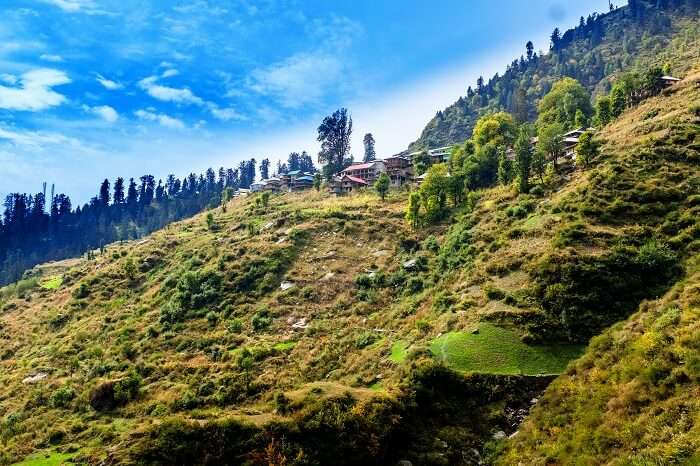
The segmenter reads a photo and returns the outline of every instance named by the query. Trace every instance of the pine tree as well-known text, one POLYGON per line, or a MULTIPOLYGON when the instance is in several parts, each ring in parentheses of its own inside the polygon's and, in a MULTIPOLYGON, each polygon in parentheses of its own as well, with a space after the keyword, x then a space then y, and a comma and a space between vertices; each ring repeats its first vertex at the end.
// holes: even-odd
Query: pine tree
POLYGON ((122 177, 118 177, 115 181, 114 186, 114 192, 113 201, 115 205, 120 206, 125 203, 124 180, 122 177))
POLYGON ((99 204, 104 208, 108 207, 110 203, 111 198, 110 191, 110 182, 106 178, 102 183, 100 187, 99 194, 99 204))
POLYGON ((517 166, 519 185, 519 191, 522 193, 529 193, 529 185, 530 171, 532 159, 532 148, 528 131, 525 127, 521 127, 514 149, 516 154, 517 166))
POLYGON ((376 160, 375 139, 371 133, 367 133, 364 137, 364 157, 363 161, 366 163, 376 160))

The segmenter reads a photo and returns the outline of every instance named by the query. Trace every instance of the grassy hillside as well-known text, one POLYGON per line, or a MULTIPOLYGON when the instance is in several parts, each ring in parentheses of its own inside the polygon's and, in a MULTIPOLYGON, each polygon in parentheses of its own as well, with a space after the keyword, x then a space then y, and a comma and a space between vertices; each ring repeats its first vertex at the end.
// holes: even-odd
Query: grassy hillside
POLYGON ((622 169, 617 172, 617 184, 633 182, 625 174, 638 176, 640 167, 650 162, 656 166, 645 183, 648 187, 634 195, 648 197, 655 193, 662 198, 654 200, 644 211, 634 209, 627 203, 617 211, 615 220, 636 218, 635 229, 649 228, 644 215, 657 210, 661 215, 655 223, 658 229, 669 237, 669 244, 684 252, 683 278, 667 293, 657 300, 645 302, 635 315, 593 339, 587 353, 550 387, 514 440, 508 443, 499 464, 697 464, 700 460, 700 438, 698 430, 698 389, 697 350, 700 339, 697 328, 700 299, 700 271, 697 254, 700 250, 699 177, 700 74, 694 74, 667 96, 653 99, 607 129, 604 136, 608 141, 608 154, 622 154, 622 169), (661 190, 657 181, 663 177, 676 180, 678 193, 661 190), (679 212, 672 208, 678 203, 684 206, 679 212), (692 193, 684 191, 685 186, 694 186, 692 193))
POLYGON ((407 193, 394 191, 384 203, 372 192, 337 199, 315 192, 274 196, 266 206, 257 198, 241 199, 158 232, 141 241, 112 245, 93 261, 79 260, 45 265, 29 280, 0 291, 0 463, 55 464, 68 456, 75 461, 162 464, 392 464, 405 458, 417 464, 471 464, 479 461, 484 442, 513 433, 539 391, 577 355, 589 338, 635 311, 643 300, 660 297, 682 277, 698 247, 700 182, 698 130, 699 77, 695 75, 632 111, 601 133, 602 153, 588 172, 562 170, 554 179, 525 196, 506 186, 471 194, 443 223, 411 230, 403 218, 407 193))
POLYGON ((686 6, 660 9, 657 1, 639 1, 645 12, 635 17, 627 6, 596 16, 592 21, 562 34, 562 44, 556 50, 539 55, 536 59, 520 61, 517 56, 504 72, 496 75, 485 83, 482 91, 460 97, 454 104, 441 111, 427 124, 418 140, 411 144, 410 149, 433 148, 460 143, 471 136, 475 123, 484 114, 504 110, 531 120, 537 117, 537 103, 551 88, 554 83, 566 75, 577 79, 594 95, 609 91, 611 84, 622 71, 645 71, 652 66, 672 65, 673 74, 685 75, 700 59, 698 16, 698 6, 692 2, 670 2, 686 6))

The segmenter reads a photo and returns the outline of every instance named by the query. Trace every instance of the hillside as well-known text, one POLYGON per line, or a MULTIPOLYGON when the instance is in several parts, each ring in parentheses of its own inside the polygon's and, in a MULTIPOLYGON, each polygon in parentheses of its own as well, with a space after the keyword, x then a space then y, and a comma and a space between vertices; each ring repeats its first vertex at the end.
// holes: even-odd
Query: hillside
MULTIPOLYGON (((139 240, 110 246, 94 259, 51 264, 36 270, 39 277, 2 290, 0 319, 0 431, 2 464, 28 457, 27 465, 46 461, 171 464, 193 463, 304 464, 389 464, 405 458, 419 464, 470 464, 479 459, 485 443, 494 435, 511 434, 545 385, 582 351, 581 343, 633 312, 643 300, 663 295, 691 266, 689 259, 697 251, 697 201, 700 190, 697 112, 699 75, 694 76, 634 109, 602 132, 602 152, 593 169, 561 174, 538 194, 518 195, 510 186, 475 192, 442 223, 412 230, 403 219, 407 193, 394 191, 384 204, 373 192, 336 199, 322 193, 274 195, 267 206, 257 197, 235 201, 139 240)), ((546 423, 560 420, 545 409, 563 398, 568 375, 555 383, 502 460, 506 465, 546 423)), ((595 356, 588 355, 569 370, 590 372, 595 356)), ((598 339, 590 351, 601 353, 611 336, 598 339)), ((487 453, 500 448, 490 442, 487 453)))
MULTIPOLYGON (((648 207, 664 213, 658 220, 659 231, 666 235, 671 246, 680 251, 684 258, 682 279, 659 299, 643 303, 636 314, 593 339, 587 353, 550 386, 516 437, 506 445, 499 464, 696 464, 700 459, 700 438, 698 434, 698 314, 700 282, 697 253, 700 249, 698 208, 700 179, 698 175, 698 138, 700 119, 700 74, 694 74, 668 96, 653 99, 608 127, 603 134, 609 155, 621 154, 617 185, 626 183, 625 172, 638 176, 643 165, 651 164, 655 188, 637 192, 636 196, 662 193, 657 183, 662 178, 674 178, 680 191, 675 199, 657 199, 648 207)), ((633 212, 628 203, 615 214, 640 219, 649 210, 633 212)), ((635 228, 646 228, 643 219, 635 228)))
POLYGON ((477 120, 485 114, 501 110, 511 112, 522 121, 533 120, 537 114, 537 103, 551 88, 554 83, 566 75, 577 79, 594 95, 609 91, 611 84, 621 72, 642 71, 650 67, 670 64, 673 73, 684 76, 699 58, 697 44, 700 34, 698 23, 698 6, 696 2, 675 2, 637 1, 637 11, 625 5, 613 11, 589 17, 583 24, 562 34, 555 48, 545 53, 533 51, 533 56, 516 57, 503 74, 498 74, 484 82, 482 86, 469 91, 452 105, 441 111, 428 123, 417 141, 410 145, 410 150, 441 147, 462 142, 470 136, 477 120))

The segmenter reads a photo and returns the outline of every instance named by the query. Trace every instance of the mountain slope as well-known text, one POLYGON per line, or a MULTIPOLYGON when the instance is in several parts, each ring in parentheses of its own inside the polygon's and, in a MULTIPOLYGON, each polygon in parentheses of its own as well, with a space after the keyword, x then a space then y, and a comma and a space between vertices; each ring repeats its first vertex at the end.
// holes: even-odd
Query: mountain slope
MULTIPOLYGON (((658 201, 658 208, 665 210, 678 200, 686 205, 682 212, 667 214, 661 226, 672 245, 686 244, 683 278, 660 299, 644 303, 635 315, 594 338, 586 354, 551 385, 516 437, 507 446, 499 464, 696 464, 700 459, 700 443, 698 394, 700 390, 697 353, 700 337, 698 330, 698 312, 700 304, 700 270, 698 261, 700 246, 699 198, 700 134, 700 74, 694 74, 666 96, 652 99, 605 130, 604 137, 609 140, 609 150, 627 155, 628 166, 640 160, 653 160, 657 167, 655 177, 673 176, 680 186, 692 185, 695 189, 674 200, 658 201)), ((629 211, 624 207, 619 212, 625 216, 629 211)))
POLYGON ((509 186, 470 193, 443 222, 412 230, 404 220, 407 192, 393 192, 385 204, 371 191, 338 199, 316 192, 274 195, 266 206, 263 197, 244 198, 164 229, 140 241, 113 245, 93 260, 43 266, 39 282, 23 282, 0 292, 0 463, 9 464, 37 452, 95 463, 130 464, 392 464, 405 458, 417 464, 474 464, 486 440, 513 433, 538 392, 581 351, 580 344, 635 311, 643 300, 661 297, 681 276, 698 247, 700 179, 698 113, 698 74, 634 109, 601 132, 602 150, 590 171, 562 171, 526 196, 509 186))
POLYGON ((585 24, 563 34, 557 48, 546 54, 512 62, 504 74, 495 76, 474 92, 459 98, 456 103, 438 113, 426 126, 418 140, 411 144, 410 149, 433 148, 460 143, 469 137, 477 120, 485 114, 501 110, 513 113, 522 120, 535 120, 537 113, 537 103, 551 88, 554 83, 566 75, 577 79, 593 94, 609 91, 611 83, 620 72, 644 71, 652 66, 672 65, 673 73, 684 75, 699 59, 697 42, 700 37, 698 22, 698 5, 693 2, 667 2, 667 7, 659 9, 660 2, 637 1, 645 10, 635 15, 627 5, 608 13, 591 17, 585 24))

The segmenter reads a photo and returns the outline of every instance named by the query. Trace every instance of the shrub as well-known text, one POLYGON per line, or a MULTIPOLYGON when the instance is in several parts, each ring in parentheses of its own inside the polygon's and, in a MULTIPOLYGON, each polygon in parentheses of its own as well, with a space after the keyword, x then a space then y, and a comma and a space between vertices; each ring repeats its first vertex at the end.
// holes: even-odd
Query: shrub
POLYGON ((437 239, 434 235, 430 235, 423 243, 423 248, 431 252, 436 253, 439 251, 440 247, 438 243, 437 239))
POLYGON ((638 249, 631 247, 616 247, 608 255, 580 255, 570 250, 545 257, 533 272, 535 284, 534 295, 552 320, 558 323, 571 340, 584 340, 633 311, 641 300, 662 294, 669 282, 681 272, 676 255, 663 243, 650 241, 638 249))
POLYGON ((105 382, 95 387, 90 394, 90 404, 93 409, 100 412, 110 411, 120 406, 122 406, 135 399, 138 395, 141 382, 140 378, 135 372, 122 379, 121 380, 105 382))
POLYGON ((376 341, 376 335, 371 332, 364 332, 355 339, 355 344, 358 349, 362 349, 370 345, 376 341))
POLYGON ((290 400, 283 392, 276 393, 274 398, 275 410, 278 413, 283 415, 290 412, 290 400))
POLYGON ((124 265, 124 273, 126 277, 127 277, 129 281, 134 281, 136 277, 136 274, 137 270, 134 262, 132 258, 130 256, 126 261, 124 265))
POLYGON ((216 326, 218 322, 218 314, 212 311, 209 311, 206 316, 206 318, 210 327, 216 327, 216 326))
POLYGON ((451 310, 456 303, 456 299, 454 295, 448 291, 443 291, 436 294, 432 307, 432 310, 437 313, 443 313, 451 310))
POLYGON ((266 329, 271 325, 272 321, 272 317, 267 309, 261 309, 255 313, 251 320, 252 327, 257 333, 266 329))
POLYGON ((89 294, 89 289, 86 283, 81 283, 78 288, 75 289, 73 293, 73 297, 76 299, 82 299, 86 298, 89 294))
POLYGON ((62 313, 57 313, 49 318, 48 325, 51 330, 55 331, 61 329, 70 319, 70 315, 62 313))
POLYGON ((232 333, 236 333, 236 334, 241 332, 243 328, 243 323, 240 319, 234 318, 228 322, 228 331, 232 333))
POLYGON ((415 324, 417 330, 418 330, 423 333, 427 333, 431 328, 431 324, 428 321, 424 320, 417 320, 415 324))
POLYGON ((520 205, 516 205, 511 207, 507 209, 506 214, 510 217, 521 219, 525 217, 526 216, 528 212, 524 207, 520 205))
POLYGON ((52 407, 60 409, 64 409, 69 407, 71 401, 75 398, 75 394, 74 390, 68 387, 62 387, 53 392, 50 398, 49 402, 52 407))
POLYGON ((355 282, 358 288, 363 289, 367 289, 372 287, 373 283, 372 278, 367 274, 361 274, 356 277, 355 282))
POLYGON ((536 185, 530 189, 530 194, 531 194, 538 197, 543 197, 545 193, 544 188, 540 185, 536 185))
POLYGON ((414 294, 418 293, 422 291, 424 287, 424 283, 422 278, 418 277, 410 277, 406 284, 406 292, 410 294, 414 294))

